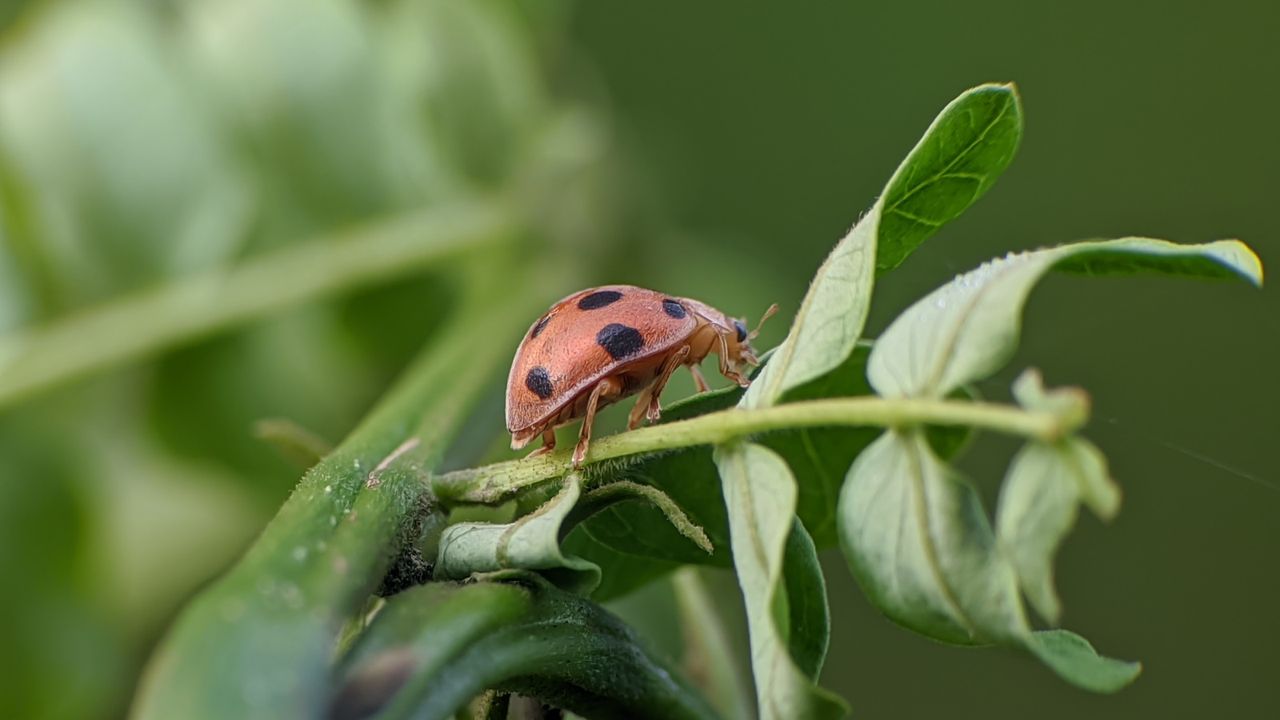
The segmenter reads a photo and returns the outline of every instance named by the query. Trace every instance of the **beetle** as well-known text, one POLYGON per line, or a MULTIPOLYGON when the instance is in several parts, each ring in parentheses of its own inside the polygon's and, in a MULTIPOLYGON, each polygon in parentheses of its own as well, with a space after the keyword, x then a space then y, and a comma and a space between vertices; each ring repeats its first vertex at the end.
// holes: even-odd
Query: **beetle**
POLYGON ((520 449, 541 434, 544 444, 529 456, 544 454, 555 448, 555 429, 583 417, 583 422, 572 458, 574 467, 580 466, 586 455, 597 410, 632 394, 640 394, 628 420, 628 430, 637 428, 644 418, 656 422, 661 414, 660 396, 675 369, 687 365, 700 392, 710 389, 698 365, 712 351, 718 353, 720 374, 746 388, 749 384, 742 367, 760 364, 750 343, 763 323, 778 307, 771 306, 751 333, 742 322, 702 302, 629 285, 608 285, 579 291, 560 300, 532 324, 518 348, 509 373, 506 398, 506 426, 512 437, 512 449, 520 449))

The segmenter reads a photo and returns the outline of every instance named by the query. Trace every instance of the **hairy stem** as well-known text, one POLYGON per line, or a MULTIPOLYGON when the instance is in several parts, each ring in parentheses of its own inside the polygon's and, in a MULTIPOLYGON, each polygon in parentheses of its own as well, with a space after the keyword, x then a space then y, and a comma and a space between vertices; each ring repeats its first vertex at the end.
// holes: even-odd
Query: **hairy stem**
POLYGON ((177 278, 170 284, 94 307, 42 327, 0 338, 0 408, 18 399, 189 340, 269 314, 280 309, 343 290, 410 273, 471 248, 509 237, 512 221, 497 203, 464 202, 409 214, 333 235, 303 242, 248 260, 238 266, 213 270, 191 277, 177 278))
POLYGON ((422 506, 420 474, 434 468, 507 357, 507 344, 497 339, 518 335, 524 323, 518 310, 531 302, 531 291, 521 283, 504 285, 502 294, 482 278, 464 288, 460 311, 435 337, 384 398, 334 451, 310 470, 254 544, 230 571, 203 591, 186 607, 153 657, 140 688, 132 715, 140 720, 209 717, 208 708, 218 708, 222 717, 255 718, 320 717, 327 698, 330 655, 341 627, 378 586, 422 506), (484 327, 494 335, 488 342, 475 342, 474 327, 484 327))
MULTIPOLYGON (((898 427, 923 424, 973 427, 1049 441, 1054 441, 1083 424, 1087 410, 1083 407, 1066 408, 1061 412, 1031 411, 1008 405, 952 400, 863 397, 812 400, 759 409, 732 409, 710 413, 687 420, 649 427, 602 438, 591 443, 587 464, 698 445, 715 444, 758 433, 804 427, 835 426, 867 426, 898 427)), ((571 469, 569 448, 551 454, 452 472, 432 478, 435 492, 443 501, 457 503, 495 503, 537 482, 561 476, 571 469)))
POLYGON ((620 480, 600 486, 586 493, 569 522, 591 515, 609 505, 622 500, 637 498, 646 500, 661 511, 675 529, 709 555, 714 552, 714 547, 703 529, 691 520, 685 512, 670 497, 660 490, 652 486, 625 480, 620 480))

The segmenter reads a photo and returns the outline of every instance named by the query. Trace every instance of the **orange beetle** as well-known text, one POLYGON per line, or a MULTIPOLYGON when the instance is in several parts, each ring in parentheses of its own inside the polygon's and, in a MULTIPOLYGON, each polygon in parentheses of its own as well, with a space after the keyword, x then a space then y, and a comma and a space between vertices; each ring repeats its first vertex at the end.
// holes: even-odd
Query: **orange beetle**
MULTIPOLYGON (((681 365, 688 366, 700 392, 709 389, 698 365, 712 350, 718 353, 721 373, 745 388, 750 382, 738 369, 744 364, 759 365, 750 343, 760 328, 748 333, 743 322, 701 302, 628 285, 610 285, 580 291, 561 300, 534 322, 517 351, 507 380, 506 421, 514 450, 523 447, 540 434, 544 443, 533 455, 547 453, 555 447, 555 429, 581 417, 585 419, 572 457, 575 468, 584 461, 596 410, 632 394, 641 394, 629 417, 628 430, 638 427, 643 417, 656 422, 661 412, 659 397, 671 375, 681 365)), ((761 324, 777 309, 775 304, 761 317, 761 324)))

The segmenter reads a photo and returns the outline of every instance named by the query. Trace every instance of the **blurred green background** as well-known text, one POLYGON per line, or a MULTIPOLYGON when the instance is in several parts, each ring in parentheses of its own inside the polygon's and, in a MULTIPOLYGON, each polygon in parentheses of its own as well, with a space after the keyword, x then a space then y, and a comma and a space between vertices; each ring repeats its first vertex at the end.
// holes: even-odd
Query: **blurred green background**
MULTIPOLYGON (((0 376, 22 333, 104 302, 346 228, 468 197, 510 197, 532 156, 574 168, 564 182, 540 182, 527 241, 569 269, 561 294, 604 281, 656 286, 753 317, 774 300, 788 317, 829 247, 866 207, 937 111, 963 89, 989 80, 1019 83, 1028 123, 1020 155, 991 193, 879 285, 870 335, 921 294, 992 255, 1075 239, 1141 234, 1189 242, 1240 236, 1268 262, 1279 256, 1280 5, 1258 2, 896 3, 470 2, 380 0, 139 0, 7 3, 0 18, 0 338, 0 376)), ((1065 621, 1111 655, 1143 659, 1145 675, 1115 698, 1077 692, 1025 656, 943 647, 893 627, 864 602, 836 553, 826 557, 834 631, 823 683, 849 698, 858 717, 1265 717, 1280 706, 1279 464, 1271 444, 1280 425, 1280 300, 1239 285, 1052 277, 1031 300, 1019 356, 981 391, 1000 400, 1021 367, 1040 366, 1051 384, 1082 384, 1096 400, 1089 436, 1105 450, 1127 497, 1111 526, 1083 517, 1058 562, 1065 621)), ((0 407, 0 717, 107 718, 124 714, 140 665, 181 602, 238 554, 288 493, 299 471, 252 433, 257 419, 287 417, 332 442, 342 437, 420 345, 447 306, 445 275, 412 273, 283 312, 0 407)), ((1014 445, 983 437, 963 463, 990 498, 1014 445)), ((496 377, 492 414, 467 429, 473 449, 502 434, 496 377)), ((762 344, 778 342, 786 324, 775 320, 762 344)), ((683 376, 668 391, 673 399, 693 389, 683 376)))

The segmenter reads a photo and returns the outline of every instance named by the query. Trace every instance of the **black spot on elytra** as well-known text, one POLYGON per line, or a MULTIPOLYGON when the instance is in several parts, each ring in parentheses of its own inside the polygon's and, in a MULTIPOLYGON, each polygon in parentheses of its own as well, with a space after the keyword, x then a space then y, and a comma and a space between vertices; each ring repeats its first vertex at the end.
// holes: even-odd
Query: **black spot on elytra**
POLYGON ((591 310, 601 308, 609 305, 621 299, 622 293, 617 291, 609 290, 603 290, 594 292, 583 297, 577 303, 578 308, 584 310, 591 310))
POLYGON ((671 299, 664 299, 661 303, 666 314, 675 319, 683 319, 688 315, 683 306, 678 301, 671 299))
POLYGON ((531 338, 536 338, 545 328, 552 316, 548 315, 540 319, 531 330, 530 335, 531 338))
POLYGON ((540 398, 544 400, 550 398, 553 393, 553 387, 549 377, 548 371, 543 366, 536 366, 527 373, 525 380, 526 387, 540 398))
POLYGON ((746 340, 748 332, 744 324, 741 320, 734 320, 734 324, 737 334, 737 341, 740 343, 746 340))
POLYGON ((612 323, 607 325, 598 332, 597 337, 598 344, 605 349, 614 360, 622 360, 639 352, 644 346, 644 338, 637 329, 617 323, 612 323))

